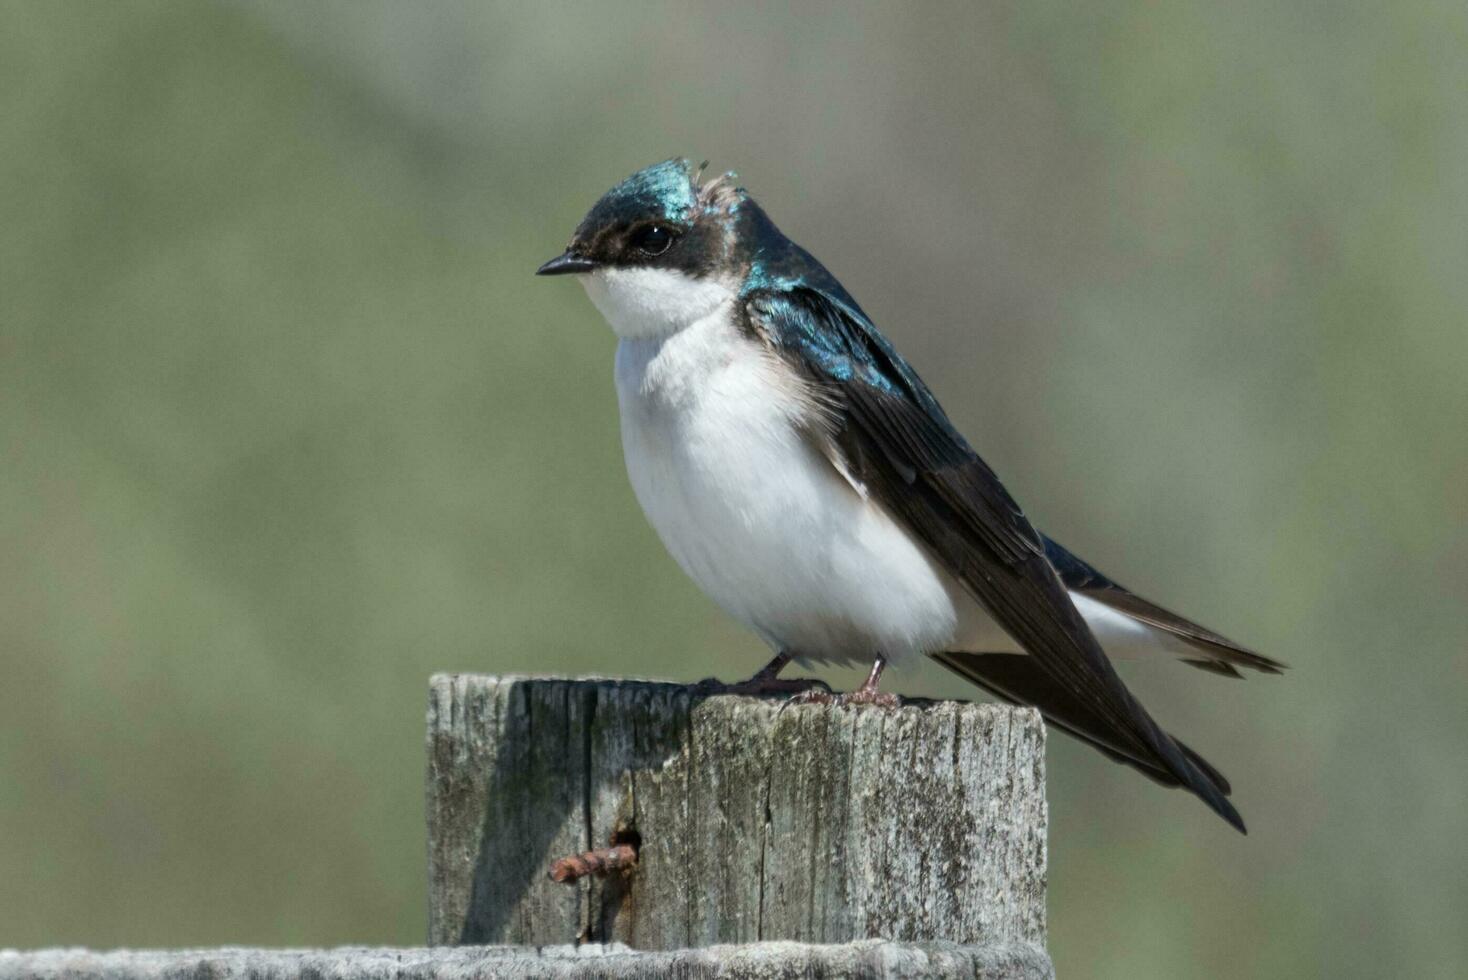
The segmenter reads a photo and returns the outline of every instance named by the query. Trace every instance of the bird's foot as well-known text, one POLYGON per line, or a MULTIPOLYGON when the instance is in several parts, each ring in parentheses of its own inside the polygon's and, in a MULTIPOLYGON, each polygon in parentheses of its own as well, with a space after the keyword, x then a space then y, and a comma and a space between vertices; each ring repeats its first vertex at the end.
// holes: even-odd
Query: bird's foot
POLYGON ((902 703, 898 695, 880 691, 878 685, 886 664, 886 657, 878 653, 874 660, 867 679, 856 690, 843 694, 835 694, 827 687, 825 691, 809 690, 795 696, 787 703, 804 704, 849 705, 870 705, 888 710, 896 708, 902 703))
POLYGON ((831 689, 825 682, 814 678, 779 678, 779 673, 794 659, 790 653, 781 651, 767 664, 747 680, 729 685, 715 678, 707 678, 694 686, 698 693, 707 695, 724 694, 759 697, 774 694, 800 694, 813 693, 819 688, 830 694, 831 689))
POLYGON ((845 706, 868 705, 890 710, 900 706, 902 700, 898 695, 881 691, 874 686, 863 685, 855 690, 839 694, 826 690, 808 690, 796 695, 790 699, 790 704, 815 704, 845 706))

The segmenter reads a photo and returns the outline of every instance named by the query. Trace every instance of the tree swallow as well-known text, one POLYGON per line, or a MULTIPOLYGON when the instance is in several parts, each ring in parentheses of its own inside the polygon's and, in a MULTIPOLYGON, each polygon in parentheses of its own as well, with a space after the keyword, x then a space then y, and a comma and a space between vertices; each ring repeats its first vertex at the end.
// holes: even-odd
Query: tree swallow
POLYGON ((831 273, 779 230, 730 173, 708 181, 686 161, 674 159, 638 171, 605 194, 582 220, 564 253, 540 266, 537 275, 576 274, 619 339, 614 366, 624 452, 630 481, 646 516, 677 563, 716 602, 773 648, 775 659, 736 691, 780 690, 779 671, 789 663, 872 664, 866 684, 839 699, 846 703, 895 704, 877 685, 885 665, 927 655, 999 698, 1037 707, 1048 722, 1165 785, 1186 787, 1241 832, 1244 822, 1227 799, 1231 785, 1211 764, 1159 727, 1119 678, 1108 657, 1161 655, 1234 678, 1241 667, 1277 674, 1282 665, 1139 597, 1037 531, 991 470, 952 424, 929 389, 831 273))

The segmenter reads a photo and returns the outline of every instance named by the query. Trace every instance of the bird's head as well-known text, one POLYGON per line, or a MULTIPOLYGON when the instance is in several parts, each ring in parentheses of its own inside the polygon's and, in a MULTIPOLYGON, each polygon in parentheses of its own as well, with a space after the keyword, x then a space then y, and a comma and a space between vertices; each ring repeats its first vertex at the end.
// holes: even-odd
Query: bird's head
POLYGON ((564 253, 540 266, 537 275, 577 274, 592 300, 614 330, 622 337, 652 336, 673 333, 715 311, 738 292, 743 269, 747 267, 737 247, 741 210, 754 208, 732 172, 705 182, 702 167, 695 168, 685 159, 673 159, 639 170, 604 194, 578 225, 564 253))

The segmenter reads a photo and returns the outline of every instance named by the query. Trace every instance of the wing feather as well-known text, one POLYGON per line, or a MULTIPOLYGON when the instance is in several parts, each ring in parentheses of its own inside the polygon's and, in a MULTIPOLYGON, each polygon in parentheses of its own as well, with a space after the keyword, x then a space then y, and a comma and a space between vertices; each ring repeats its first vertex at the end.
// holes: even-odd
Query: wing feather
POLYGON ((930 391, 855 305, 828 291, 799 285, 758 290, 746 298, 746 326, 817 388, 832 409, 824 418, 831 444, 840 447, 871 492, 937 556, 1030 656, 1058 695, 1055 701, 1084 711, 1088 728, 1104 733, 1104 750, 1187 787, 1242 832, 1243 820, 1226 798, 1227 783, 1207 764, 1161 729, 1121 682, 1046 557, 1042 538, 991 470, 950 423, 930 391))

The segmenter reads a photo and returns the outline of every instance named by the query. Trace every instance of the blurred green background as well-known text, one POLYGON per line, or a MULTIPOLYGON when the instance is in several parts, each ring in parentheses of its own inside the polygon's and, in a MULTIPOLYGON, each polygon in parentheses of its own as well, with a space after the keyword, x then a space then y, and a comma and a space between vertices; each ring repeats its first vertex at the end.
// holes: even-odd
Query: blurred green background
MULTIPOLYGON (((376 3, 4 3, 0 13, 0 946, 414 943, 425 937, 422 731, 427 674, 439 670, 740 677, 766 653, 686 582, 645 524, 623 476, 611 383, 612 336, 575 284, 532 278, 603 189, 639 166, 676 154, 734 168, 789 234, 823 258, 911 358, 1039 524, 1123 582, 1293 665, 1286 677, 1230 682, 1178 666, 1126 671, 1160 716, 1232 776, 1252 835, 1240 838, 1197 803, 1056 736, 1050 748, 1052 950, 1062 977, 1448 976, 1468 972, 1468 601, 1468 10, 1461 4, 880 4, 796 15, 777 5, 376 3)), ((935 668, 898 679, 906 692, 971 696, 935 668)))

